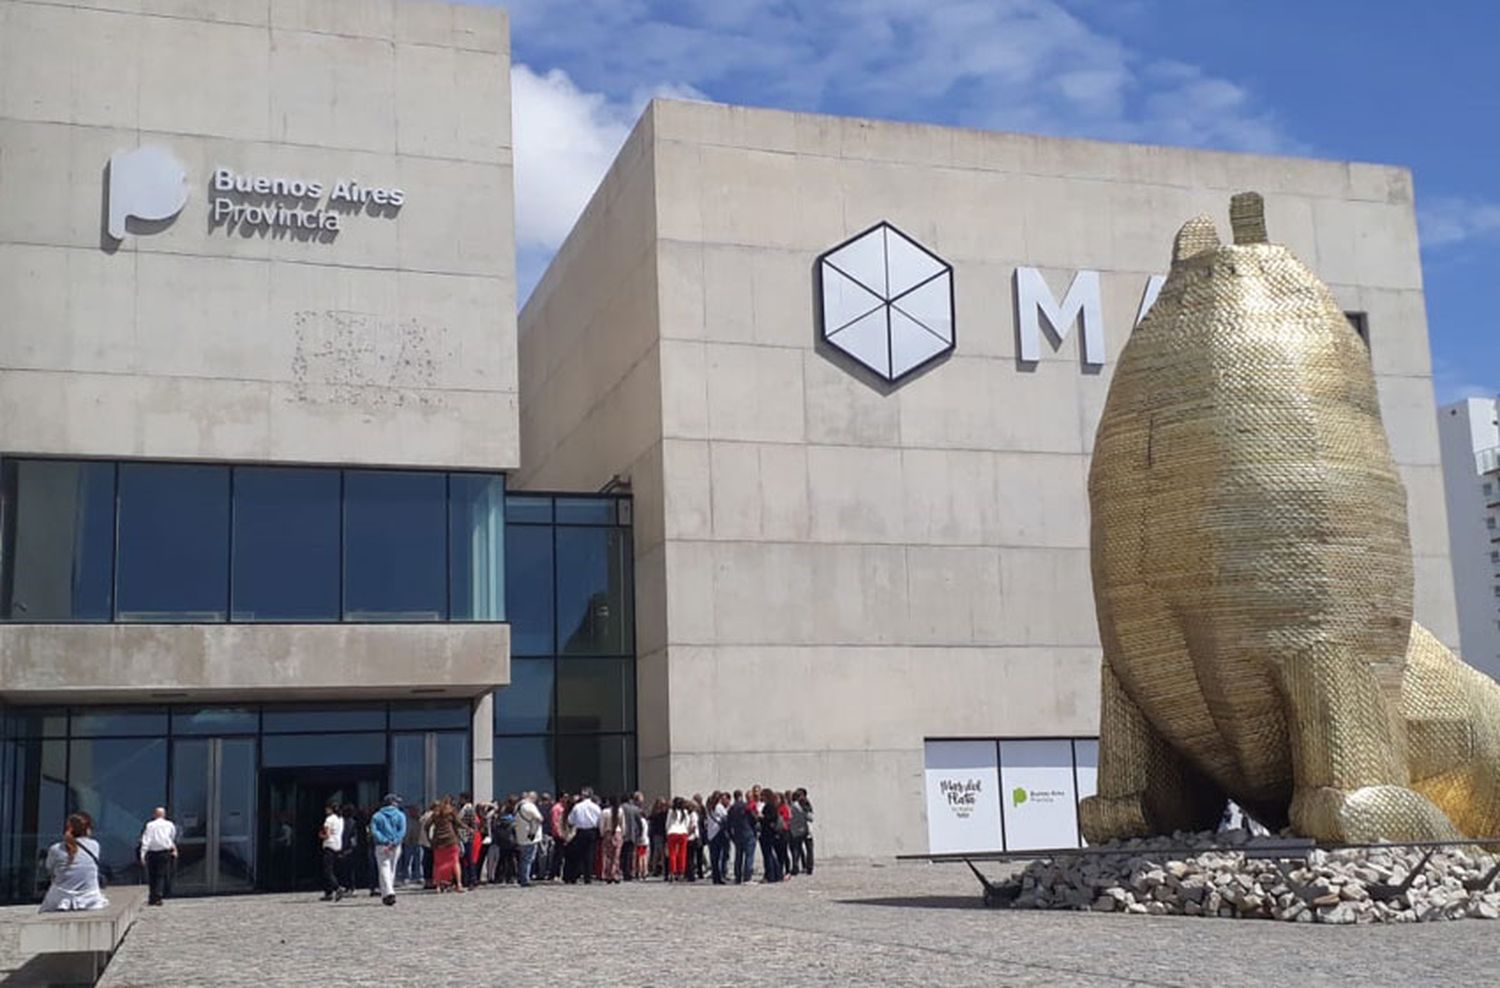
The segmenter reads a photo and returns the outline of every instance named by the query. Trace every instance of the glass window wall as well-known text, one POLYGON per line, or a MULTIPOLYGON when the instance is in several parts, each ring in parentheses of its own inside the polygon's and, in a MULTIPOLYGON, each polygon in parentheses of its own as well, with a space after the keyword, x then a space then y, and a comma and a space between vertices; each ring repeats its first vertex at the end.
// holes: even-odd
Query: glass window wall
MULTIPOLYGON (((39 622, 121 621, 178 623, 233 622, 350 622, 505 621, 507 571, 504 478, 502 474, 92 461, 4 459, 0 472, 0 620, 39 622)), ((554 649, 550 625, 537 647, 549 655, 554 649)), ((551 501, 546 498, 524 499, 545 504, 550 525, 551 501)), ((549 562, 545 593, 553 593, 549 562)))
POLYGON ((632 537, 627 497, 510 495, 506 507, 507 611, 511 618, 512 644, 511 683, 495 692, 494 788, 498 795, 530 788, 554 791, 588 785, 612 794, 635 786, 635 682, 632 537))

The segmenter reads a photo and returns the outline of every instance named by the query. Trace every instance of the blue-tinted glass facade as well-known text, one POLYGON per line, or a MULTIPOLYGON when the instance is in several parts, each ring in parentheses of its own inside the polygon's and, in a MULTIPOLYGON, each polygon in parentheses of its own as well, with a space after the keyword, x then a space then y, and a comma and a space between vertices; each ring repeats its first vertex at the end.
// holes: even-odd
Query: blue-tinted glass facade
POLYGON ((511 684, 496 692, 494 754, 496 796, 529 789, 560 791, 588 785, 612 795, 634 787, 636 727, 632 534, 628 498, 615 496, 543 495, 510 495, 506 509, 506 560, 507 606, 512 632, 511 684))
POLYGON ((93 461, 7 459, 0 463, 0 621, 59 623, 97 621, 180 623, 247 622, 504 621, 507 598, 503 474, 93 461))

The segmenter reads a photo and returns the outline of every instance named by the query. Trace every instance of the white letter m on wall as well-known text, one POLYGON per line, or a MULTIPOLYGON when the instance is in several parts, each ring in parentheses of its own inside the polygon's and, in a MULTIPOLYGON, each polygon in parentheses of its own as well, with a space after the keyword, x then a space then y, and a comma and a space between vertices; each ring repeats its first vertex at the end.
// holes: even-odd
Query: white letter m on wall
POLYGON ((1040 271, 1030 267, 1017 267, 1015 274, 1020 360, 1033 363, 1041 359, 1041 317, 1045 317, 1049 333, 1060 348, 1076 320, 1082 322, 1082 352, 1084 364, 1098 366, 1106 362, 1098 272, 1087 270, 1077 272, 1061 304, 1057 302, 1040 271))

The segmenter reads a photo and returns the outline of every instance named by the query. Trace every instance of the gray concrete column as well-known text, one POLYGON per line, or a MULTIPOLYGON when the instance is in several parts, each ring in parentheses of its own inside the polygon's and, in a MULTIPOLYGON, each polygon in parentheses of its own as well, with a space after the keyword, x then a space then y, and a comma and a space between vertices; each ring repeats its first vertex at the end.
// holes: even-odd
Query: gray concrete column
POLYGON ((472 792, 476 801, 487 801, 493 799, 493 692, 486 692, 473 703, 471 725, 472 749, 472 792))

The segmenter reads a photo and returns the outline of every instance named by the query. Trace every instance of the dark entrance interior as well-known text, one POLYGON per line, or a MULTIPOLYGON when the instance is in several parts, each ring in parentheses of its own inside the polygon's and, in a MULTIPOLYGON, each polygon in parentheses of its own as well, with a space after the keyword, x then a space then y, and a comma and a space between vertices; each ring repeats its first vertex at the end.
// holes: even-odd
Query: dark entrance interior
POLYGON ((380 804, 385 785, 384 766, 355 765, 265 769, 262 773, 262 804, 265 808, 261 884, 264 889, 279 891, 308 890, 321 888, 321 845, 318 837, 326 804, 352 804, 365 814, 380 804))

